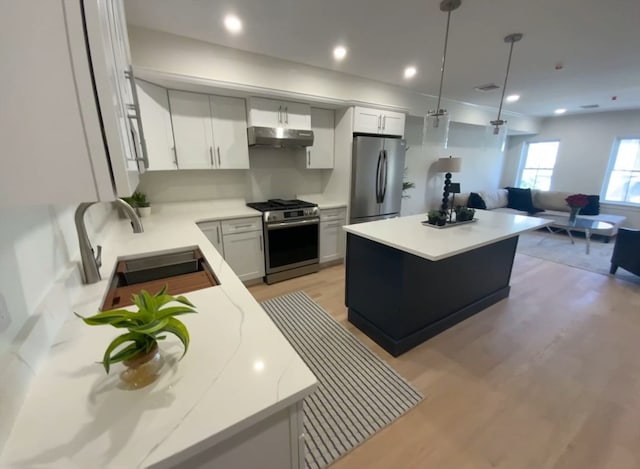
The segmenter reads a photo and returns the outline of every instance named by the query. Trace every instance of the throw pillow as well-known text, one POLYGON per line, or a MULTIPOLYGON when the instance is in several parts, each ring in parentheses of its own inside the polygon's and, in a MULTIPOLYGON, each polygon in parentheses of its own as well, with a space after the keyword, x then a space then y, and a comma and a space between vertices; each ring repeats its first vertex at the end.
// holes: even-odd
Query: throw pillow
POLYGON ((471 208, 480 209, 486 210, 487 208, 486 204, 482 197, 478 194, 474 192, 471 192, 468 199, 467 206, 467 207, 471 208))
POLYGON ((589 202, 588 205, 581 209, 580 214, 583 215, 599 215, 600 212, 599 195, 588 195, 589 202))
POLYGON ((531 190, 519 188, 507 187, 508 193, 508 206, 506 207, 533 214, 545 211, 534 207, 532 199, 531 190))

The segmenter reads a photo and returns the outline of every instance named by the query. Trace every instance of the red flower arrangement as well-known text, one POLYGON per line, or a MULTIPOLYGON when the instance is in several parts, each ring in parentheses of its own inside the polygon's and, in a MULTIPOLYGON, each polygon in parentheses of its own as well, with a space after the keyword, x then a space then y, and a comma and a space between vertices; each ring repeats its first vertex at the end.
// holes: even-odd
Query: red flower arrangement
POLYGON ((575 194, 568 196, 565 200, 568 206, 572 208, 583 208, 588 205, 589 201, 588 196, 584 194, 575 194))

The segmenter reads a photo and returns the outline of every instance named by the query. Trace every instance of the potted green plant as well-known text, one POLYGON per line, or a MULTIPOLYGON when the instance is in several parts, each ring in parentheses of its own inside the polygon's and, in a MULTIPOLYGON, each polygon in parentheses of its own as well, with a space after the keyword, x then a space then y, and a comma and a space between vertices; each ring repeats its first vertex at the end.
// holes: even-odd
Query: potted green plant
POLYGON ((403 173, 402 193, 402 197, 403 199, 410 198, 410 195, 406 193, 409 190, 415 188, 415 183, 408 181, 404 180, 406 177, 407 169, 405 166, 403 173))
POLYGON ((131 197, 133 203, 138 213, 141 217, 145 218, 149 216, 151 212, 150 203, 147 199, 146 194, 139 191, 135 191, 131 197))
POLYGON ((184 296, 175 297, 167 293, 167 285, 162 290, 153 295, 144 290, 133 296, 133 301, 138 310, 134 311, 119 309, 102 312, 90 317, 83 317, 77 314, 87 325, 94 326, 108 325, 129 331, 113 339, 105 351, 101 362, 107 374, 114 363, 122 362, 126 367, 120 376, 125 385, 132 389, 137 389, 151 383, 157 378, 162 367, 162 359, 157 342, 166 339, 167 333, 175 335, 182 343, 184 349, 181 359, 187 353, 190 339, 187 327, 174 316, 197 312, 194 305, 184 296), (171 303, 179 303, 177 306, 167 306, 171 303))
POLYGON ((456 221, 459 222, 468 221, 473 220, 475 213, 475 209, 461 206, 457 206, 455 209, 456 217, 456 221))
POLYGON ((428 223, 434 225, 441 226, 445 226, 447 218, 447 214, 440 211, 440 210, 435 209, 428 211, 428 223))

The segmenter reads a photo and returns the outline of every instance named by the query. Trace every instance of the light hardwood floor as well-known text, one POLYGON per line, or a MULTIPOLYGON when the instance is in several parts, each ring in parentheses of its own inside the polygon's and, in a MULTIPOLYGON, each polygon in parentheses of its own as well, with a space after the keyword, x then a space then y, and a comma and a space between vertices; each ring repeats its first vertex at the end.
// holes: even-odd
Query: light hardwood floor
MULTIPOLYGON (((419 405, 333 465, 331 469, 364 468, 477 469, 494 468, 517 469, 635 469, 640 468, 640 285, 523 255, 516 255, 510 297, 491 307, 397 358, 393 358, 347 321, 344 303, 344 266, 335 266, 314 274, 273 285, 256 285, 249 290, 259 301, 302 289, 364 343, 422 392, 425 398, 419 405)), ((464 287, 451 278, 452 292, 464 287)))

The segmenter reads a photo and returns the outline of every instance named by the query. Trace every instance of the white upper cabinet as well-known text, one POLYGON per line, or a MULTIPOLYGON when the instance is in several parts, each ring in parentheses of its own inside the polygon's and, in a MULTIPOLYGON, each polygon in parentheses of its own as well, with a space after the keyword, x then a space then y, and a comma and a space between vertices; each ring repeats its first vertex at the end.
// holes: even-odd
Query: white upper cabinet
POLYGON ((169 90, 168 95, 178 169, 248 169, 249 165, 245 103, 243 99, 202 94, 182 91, 169 90))
POLYGON ((311 123, 314 136, 314 142, 313 146, 307 148, 306 168, 311 169, 330 169, 334 167, 334 111, 330 110, 311 108, 311 123))
POLYGON ((238 98, 215 96, 210 96, 210 106, 212 118, 212 127, 216 168, 221 169, 249 169, 249 162, 245 100, 238 98))
POLYGON ((144 131, 146 146, 149 162, 148 170, 174 170, 178 168, 169 106, 168 89, 143 81, 136 81, 137 93, 139 102, 141 121, 144 131))
POLYGON ((381 110, 356 106, 354 109, 354 132, 387 135, 404 136, 405 120, 405 115, 402 113, 381 110))
POLYGON ((135 104, 123 88, 129 62, 122 2, 63 0, 59 2, 38 2, 38 27, 34 27, 33 6, 31 2, 5 2, 0 18, 2 41, 0 58, 3 68, 3 85, 0 89, 0 138, 3 148, 3 167, 0 173, 0 206, 48 203, 47 204, 113 200, 117 195, 128 196, 135 189, 142 166, 141 141, 135 140, 137 128, 128 117, 129 113, 135 118, 135 104))
POLYGON ((311 130, 311 109, 309 105, 300 103, 259 98, 248 98, 247 104, 248 114, 248 125, 250 126, 278 128, 277 127, 306 130, 311 130))
POLYGON ((182 91, 168 90, 175 143, 176 155, 179 169, 210 169, 215 167, 209 97, 202 94, 182 91))
POLYGON ((144 172, 146 164, 138 118, 138 104, 135 100, 134 82, 131 73, 131 62, 123 0, 106 1, 91 0, 83 2, 89 48, 91 56, 91 63, 109 157, 117 196, 130 196, 139 183, 139 173, 144 172))

